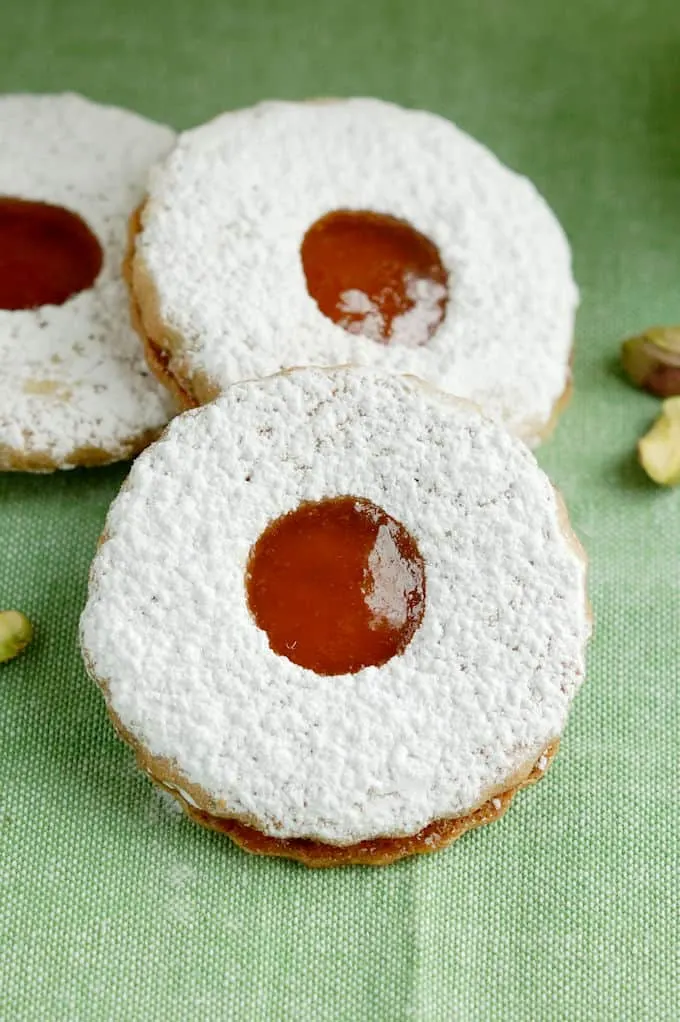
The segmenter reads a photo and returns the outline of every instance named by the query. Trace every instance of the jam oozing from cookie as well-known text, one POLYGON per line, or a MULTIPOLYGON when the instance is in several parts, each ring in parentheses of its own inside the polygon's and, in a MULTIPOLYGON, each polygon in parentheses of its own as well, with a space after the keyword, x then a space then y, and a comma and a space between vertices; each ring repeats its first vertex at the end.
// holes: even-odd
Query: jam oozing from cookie
POLYGON ((426 344, 444 318, 448 296, 448 275, 435 245, 406 222, 390 216, 366 211, 337 210, 326 215, 314 223, 305 234, 301 248, 301 256, 309 293, 323 314, 352 333, 361 334, 383 344, 400 344, 413 347, 426 344))
POLYGON ((425 608, 425 565, 414 540, 404 527, 377 505, 363 498, 346 496, 301 504, 297 509, 271 522, 252 547, 246 571, 246 585, 249 608, 259 626, 266 632, 272 651, 323 676, 354 673, 367 666, 380 666, 405 649, 420 624, 425 608))
POLYGON ((90 287, 101 269, 103 257, 100 243, 85 222, 79 216, 63 207, 11 197, 0 197, 0 310, 24 310, 46 305, 61 305, 74 295, 90 287))

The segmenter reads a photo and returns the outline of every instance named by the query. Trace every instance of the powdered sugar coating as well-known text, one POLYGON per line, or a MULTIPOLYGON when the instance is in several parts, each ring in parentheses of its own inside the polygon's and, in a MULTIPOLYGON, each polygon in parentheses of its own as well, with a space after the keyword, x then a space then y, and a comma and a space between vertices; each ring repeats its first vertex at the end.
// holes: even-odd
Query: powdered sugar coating
MULTIPOLYGON (((170 157, 153 174, 136 251, 158 294, 161 318, 184 342, 173 350, 181 377, 201 375, 220 388, 240 379, 266 375, 292 365, 364 364, 416 375, 448 391, 473 400, 531 443, 537 441, 567 383, 577 294, 572 277, 569 245, 559 224, 532 184, 504 167, 487 149, 441 117, 366 98, 319 104, 270 102, 222 116, 181 136, 170 157), (404 219, 436 244, 450 279, 446 318, 426 345, 410 346, 405 322, 401 341, 387 346, 370 341, 373 320, 369 314, 360 337, 325 318, 308 292, 299 249, 306 230, 319 218, 337 209, 370 210, 404 219)), ((415 317, 426 321, 433 308, 426 295, 415 317)), ((349 306, 356 310, 358 295, 348 295, 349 306)))
POLYGON ((412 834, 435 818, 462 816, 505 785, 520 766, 530 764, 562 730, 571 700, 583 676, 583 649, 588 633, 583 562, 562 528, 554 491, 527 448, 466 405, 413 381, 368 369, 302 370, 260 381, 233 385, 217 402, 176 418, 162 439, 136 460, 127 483, 112 506, 92 572, 89 598, 81 622, 82 645, 90 671, 104 688, 114 714, 138 743, 174 769, 158 768, 169 781, 209 811, 239 817, 276 837, 309 837, 344 845, 374 836, 412 834), (404 653, 381 666, 342 676, 322 677, 273 653, 248 610, 244 578, 249 552, 268 522, 304 501, 349 494, 368 498, 402 523, 415 540, 426 565, 427 599, 423 621, 404 653))
POLYGON ((103 267, 93 286, 59 306, 47 305, 34 310, 0 311, 0 357, 4 369, 0 381, 0 466, 15 459, 30 465, 35 458, 44 467, 71 467, 81 450, 96 449, 109 455, 108 460, 129 456, 146 434, 162 429, 176 408, 148 371, 140 344, 130 322, 128 294, 121 273, 129 214, 142 197, 150 164, 168 153, 174 138, 173 132, 134 113, 93 103, 75 95, 11 95, 0 97, 0 194, 64 206, 80 215, 98 238, 103 250, 103 267))

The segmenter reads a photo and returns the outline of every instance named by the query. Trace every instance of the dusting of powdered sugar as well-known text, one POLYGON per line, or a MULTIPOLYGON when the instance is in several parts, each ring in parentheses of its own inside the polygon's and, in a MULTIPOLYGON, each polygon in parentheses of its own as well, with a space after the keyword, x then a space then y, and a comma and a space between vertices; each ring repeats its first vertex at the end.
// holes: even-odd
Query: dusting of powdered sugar
MULTIPOLYGON (((532 763, 564 727, 569 704, 583 677, 583 648, 589 632, 582 557, 564 534, 554 490, 525 446, 465 404, 412 380, 365 368, 327 370, 309 368, 229 388, 216 402, 175 419, 159 442, 139 457, 108 515, 105 540, 95 559, 80 633, 87 664, 106 691, 113 711, 128 732, 157 759, 159 776, 208 810, 239 817, 276 837, 310 837, 341 845, 377 836, 414 833, 434 819, 462 815, 508 783, 520 766, 532 763), (268 524, 305 502, 342 495, 373 502, 407 528, 425 563, 427 594, 423 620, 406 649, 383 665, 340 676, 321 676, 275 654, 248 609, 244 577, 251 548, 268 524)), ((392 537, 381 532, 373 566, 383 588, 392 572, 392 537)), ((392 608, 383 595, 377 612, 390 615, 392 608)))
POLYGON ((323 104, 271 102, 228 114, 182 135, 169 158, 153 175, 137 251, 159 294, 161 317, 184 342, 180 353, 184 374, 205 376, 217 387, 301 364, 365 364, 418 376, 450 392, 472 399, 531 443, 537 440, 568 380, 577 292, 572 276, 569 244, 554 215, 531 183, 504 167, 488 150, 443 118, 374 100, 356 99, 323 104), (414 323, 436 323, 438 292, 419 293, 415 307, 397 320, 391 344, 374 343, 382 322, 379 312, 359 290, 344 293, 349 330, 325 317, 308 293, 299 247, 312 223, 338 209, 367 210, 405 220, 436 244, 449 277, 446 317, 426 344, 413 346, 414 323), (352 320, 357 311, 365 316, 363 325, 352 320))
POLYGON ((95 104, 73 94, 53 95, 11 95, 0 97, 0 194, 61 205, 81 216, 97 237, 103 251, 103 266, 93 286, 60 305, 17 311, 0 310, 0 357, 4 368, 0 382, 0 460, 41 458, 46 466, 69 467, 79 450, 95 448, 108 453, 110 460, 127 456, 147 432, 159 430, 176 410, 163 388, 152 378, 145 363, 142 347, 130 323, 128 292, 121 274, 129 214, 143 197, 150 165, 167 154, 174 140, 173 132, 136 114, 95 104))
MULTIPOLYGON (((389 342, 413 347, 422 343, 422 338, 428 336, 441 317, 441 303, 448 292, 443 285, 433 280, 418 277, 409 273, 404 278, 405 294, 412 304, 405 312, 393 317, 389 334, 389 342)), ((365 293, 358 289, 348 289, 340 294, 339 312, 343 313, 338 320, 338 324, 351 333, 362 336, 383 344, 388 333, 386 321, 379 304, 375 302, 365 293)))
POLYGON ((385 328, 384 319, 377 303, 373 302, 369 296, 359 289, 350 289, 341 293, 340 297, 339 310, 342 314, 337 323, 350 333, 359 334, 381 343, 385 335, 385 328))

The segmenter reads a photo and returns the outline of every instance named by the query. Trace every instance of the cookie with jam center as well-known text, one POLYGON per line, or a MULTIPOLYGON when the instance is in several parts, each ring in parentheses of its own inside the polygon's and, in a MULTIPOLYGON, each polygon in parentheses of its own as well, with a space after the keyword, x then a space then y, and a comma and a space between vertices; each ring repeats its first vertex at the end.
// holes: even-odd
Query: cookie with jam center
POLYGON ((571 391, 570 361, 578 293, 572 277, 570 246, 555 216, 531 183, 502 165, 489 150, 442 117, 369 98, 322 102, 271 102, 226 114, 179 136, 176 146, 151 178, 147 195, 133 219, 127 273, 135 315, 151 366, 187 407, 208 402, 230 384, 300 365, 359 364, 419 377, 448 392, 471 400, 533 446, 550 432, 571 391))
POLYGON ((175 418, 159 441, 140 456, 110 511, 91 573, 88 601, 80 625, 86 668, 102 690, 114 724, 153 780, 178 798, 193 820, 226 833, 250 851, 297 858, 311 865, 384 862, 442 847, 469 828, 500 817, 517 789, 541 777, 554 753, 584 672, 584 650, 590 630, 583 552, 570 529, 563 503, 525 445, 469 405, 413 379, 353 367, 329 370, 308 368, 231 386, 216 402, 175 418))
POLYGON ((132 112, 93 103, 74 94, 54 95, 8 95, 0 97, 0 343, 0 470, 44 471, 105 463, 131 457, 158 435, 178 406, 150 373, 131 323, 127 293, 121 270, 130 212, 144 195, 149 167, 172 148, 174 132, 132 112))

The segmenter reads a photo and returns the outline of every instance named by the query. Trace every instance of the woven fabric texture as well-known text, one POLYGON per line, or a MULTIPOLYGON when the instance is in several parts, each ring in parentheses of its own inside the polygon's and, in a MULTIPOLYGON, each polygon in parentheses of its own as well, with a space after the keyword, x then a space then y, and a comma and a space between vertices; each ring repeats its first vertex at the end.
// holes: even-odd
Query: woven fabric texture
POLYGON ((0 476, 0 605, 20 607, 36 622, 37 638, 25 655, 0 669, 0 1020, 228 1020, 232 1022, 499 1022, 559 1020, 677 1020, 680 1016, 680 493, 654 488, 635 463, 634 444, 656 414, 657 402, 626 384, 617 368, 618 341, 650 323, 680 321, 680 6, 676 0, 445 0, 249 1, 34 0, 0 7, 0 90, 77 90, 99 100, 127 105, 181 128, 264 97, 371 94, 435 110, 455 120, 539 185, 570 233, 583 302, 578 321, 574 401, 539 458, 561 488, 591 559, 590 587, 596 621, 587 682, 576 702, 560 754, 544 782, 519 796, 503 821, 467 836, 446 852, 379 870, 310 871, 290 863, 253 858, 188 822, 137 772, 130 752, 115 738, 100 697, 85 675, 75 641, 89 565, 108 505, 125 476, 125 467, 44 477, 0 476))

